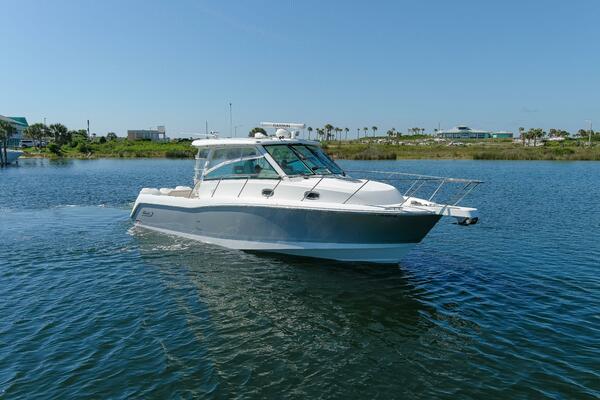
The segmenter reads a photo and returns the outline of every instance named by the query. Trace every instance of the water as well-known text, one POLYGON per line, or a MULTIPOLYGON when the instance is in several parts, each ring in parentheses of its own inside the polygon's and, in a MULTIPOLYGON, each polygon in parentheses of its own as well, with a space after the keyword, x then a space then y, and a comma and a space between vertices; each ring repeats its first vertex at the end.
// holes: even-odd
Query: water
POLYGON ((87 398, 495 398, 598 398, 600 394, 600 163, 436 161, 342 162, 347 169, 383 169, 474 178, 486 181, 465 203, 481 208, 481 223, 465 228, 444 219, 399 266, 377 266, 254 255, 133 229, 127 215, 140 187, 189 184, 193 172, 191 160, 114 160, 72 161, 22 160, 19 167, 0 169, 0 399, 87 398))

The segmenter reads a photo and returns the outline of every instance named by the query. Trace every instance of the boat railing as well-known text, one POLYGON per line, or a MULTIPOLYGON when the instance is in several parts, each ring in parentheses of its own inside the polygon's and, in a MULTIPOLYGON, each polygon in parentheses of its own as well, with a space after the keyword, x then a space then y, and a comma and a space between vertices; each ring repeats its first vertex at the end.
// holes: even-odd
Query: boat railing
POLYGON ((402 193, 405 198, 405 202, 410 198, 416 197, 440 204, 457 205, 470 193, 478 186, 483 183, 483 181, 472 179, 455 178, 397 172, 362 170, 346 170, 354 178, 366 179, 357 190, 348 197, 344 202, 345 204, 372 181, 383 181, 394 186, 402 193))

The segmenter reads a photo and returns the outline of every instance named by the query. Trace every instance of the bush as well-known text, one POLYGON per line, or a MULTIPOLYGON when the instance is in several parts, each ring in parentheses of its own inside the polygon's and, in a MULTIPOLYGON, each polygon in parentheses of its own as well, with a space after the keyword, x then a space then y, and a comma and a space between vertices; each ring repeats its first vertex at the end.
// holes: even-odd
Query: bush
POLYGON ((60 146, 53 142, 47 145, 47 150, 54 154, 59 155, 60 153, 60 146))
POLYGON ((566 147, 562 148, 555 148, 551 150, 553 150, 553 154, 557 156, 564 156, 573 154, 576 152, 572 148, 566 147))
POLYGON ((77 145, 77 151, 81 153, 87 153, 91 152, 91 147, 85 143, 82 142, 77 145))
POLYGON ((195 154, 195 150, 169 150, 165 152, 165 157, 168 158, 193 158, 195 154))
POLYGON ((102 144, 103 144, 107 142, 107 139, 106 138, 102 136, 101 138, 100 136, 99 143, 102 144))

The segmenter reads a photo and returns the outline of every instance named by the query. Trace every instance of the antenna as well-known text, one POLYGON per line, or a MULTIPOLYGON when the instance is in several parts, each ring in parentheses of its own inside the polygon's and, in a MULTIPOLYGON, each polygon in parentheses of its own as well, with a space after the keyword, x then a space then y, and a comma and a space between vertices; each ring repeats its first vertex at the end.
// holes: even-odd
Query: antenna
POLYGON ((230 130, 229 135, 231 138, 233 129, 232 118, 232 104, 233 103, 229 102, 229 119, 230 119, 229 123, 230 127, 229 132, 230 130))

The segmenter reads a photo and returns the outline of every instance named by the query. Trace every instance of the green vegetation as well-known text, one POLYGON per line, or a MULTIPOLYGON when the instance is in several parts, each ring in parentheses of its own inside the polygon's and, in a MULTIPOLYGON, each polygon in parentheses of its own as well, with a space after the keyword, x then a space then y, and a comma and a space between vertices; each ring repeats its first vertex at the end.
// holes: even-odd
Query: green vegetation
MULTIPOLYGON (((551 129, 548 134, 541 129, 519 129, 522 139, 514 142, 510 139, 490 139, 478 140, 472 139, 440 140, 424 134, 424 128, 412 128, 408 130, 413 135, 404 135, 394 128, 388 129, 385 136, 374 137, 378 129, 376 126, 362 128, 365 135, 355 140, 348 140, 349 128, 339 128, 327 123, 323 128, 308 127, 308 134, 317 133, 310 138, 321 140, 326 151, 336 159, 367 160, 423 159, 467 159, 490 160, 600 160, 600 132, 580 130, 573 138, 568 132, 558 129, 551 129), (369 129, 374 136, 368 135, 369 129)), ((131 158, 144 157, 193 158, 196 152, 187 138, 168 142, 153 142, 149 140, 131 141, 117 137, 115 133, 109 132, 105 137, 89 138, 86 130, 68 130, 63 124, 53 124, 48 127, 42 124, 32 124, 24 133, 38 142, 46 141, 50 143, 45 147, 24 149, 28 157, 59 157, 82 158, 117 157, 131 158)), ((8 137, 7 128, 0 127, 0 141, 8 137)), ((249 135, 259 132, 264 133, 264 128, 256 127, 251 130, 249 135)))
POLYGON ((158 158, 164 157, 169 158, 193 158, 196 152, 191 145, 191 141, 187 140, 182 140, 175 142, 155 142, 143 140, 131 141, 124 139, 102 141, 101 138, 95 141, 73 141, 68 144, 60 146, 54 142, 50 143, 45 149, 38 149, 32 148, 24 149, 27 156, 54 157, 85 158, 120 157, 127 158, 155 157, 158 158))
POLYGON ((575 142, 562 145, 558 143, 552 143, 544 146, 526 147, 504 140, 489 140, 485 142, 477 141, 460 146, 452 146, 445 144, 418 142, 411 144, 391 144, 363 143, 353 142, 349 143, 329 142, 324 145, 327 152, 335 158, 339 159, 362 160, 428 159, 465 159, 488 160, 595 160, 600 161, 600 146, 584 146, 575 142))
POLYGON ((248 136, 253 138, 256 133, 261 133, 266 135, 267 133, 265 129, 261 127, 254 127, 254 128, 250 130, 248 136))

